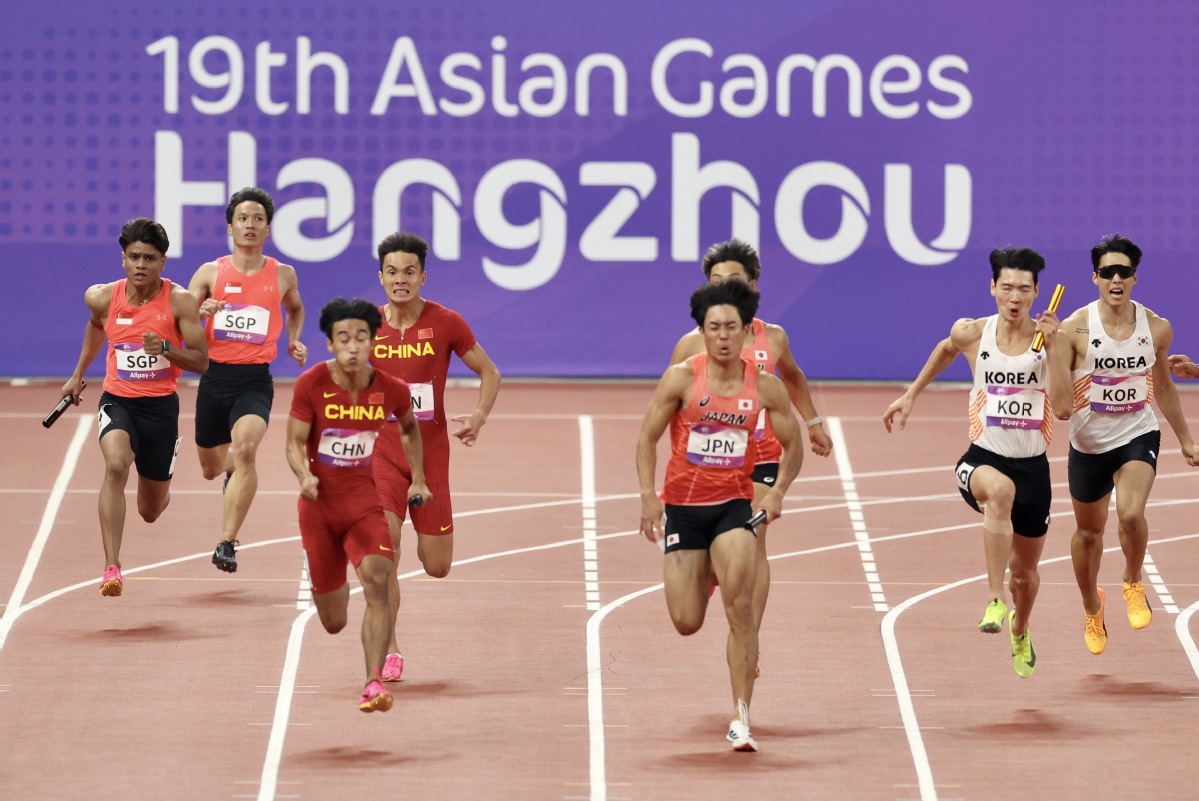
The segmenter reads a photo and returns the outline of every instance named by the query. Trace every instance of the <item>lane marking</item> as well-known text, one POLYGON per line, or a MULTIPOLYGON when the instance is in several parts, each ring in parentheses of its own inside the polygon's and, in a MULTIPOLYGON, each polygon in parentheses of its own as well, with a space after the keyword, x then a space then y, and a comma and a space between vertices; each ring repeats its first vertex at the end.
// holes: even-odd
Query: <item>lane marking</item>
POLYGON ((853 470, 848 458, 848 448, 839 417, 831 416, 825 420, 826 429, 833 443, 833 451, 849 516, 871 599, 875 611, 886 612, 889 608, 887 604, 872 546, 869 532, 864 522, 863 507, 857 489, 853 470))
POLYGON ((1147 548, 1143 564, 1143 573, 1148 576, 1149 582, 1157 594, 1164 610, 1171 614, 1178 614, 1179 610, 1169 589, 1159 571, 1147 548))
POLYGON ((598 555, 596 535, 596 477, 594 433, 593 418, 589 415, 579 415, 578 419, 580 447, 583 535, 583 564, 586 610, 595 611, 599 609, 601 599, 598 578, 598 555))
MULTIPOLYGON (((912 699, 913 695, 908 686, 895 632, 895 622, 902 613, 921 601, 933 596, 968 584, 987 580, 986 573, 946 584, 907 599, 884 616, 881 626, 883 641, 903 724, 916 771, 921 801, 938 801, 932 770, 920 731, 912 699)), ((1199 678, 1199 655, 1181 614, 1176 621, 1176 631, 1194 672, 1199 678)), ((1199 533, 1151 541, 1152 544, 1164 544, 1199 538, 1199 533)), ((1071 560, 1072 556, 1068 555, 1040 560, 1038 567, 1071 560)), ((1104 548, 1104 554, 1122 551, 1120 545, 1104 548)), ((1187 618, 1199 607, 1198 603, 1187 610, 1187 618)))
POLYGON ((26 559, 0 620, 0 650, 2 650, 13 625, 22 612, 22 604, 44 551, 68 485, 72 477, 91 428, 94 415, 80 416, 56 480, 46 504, 39 527, 27 553, 26 559))

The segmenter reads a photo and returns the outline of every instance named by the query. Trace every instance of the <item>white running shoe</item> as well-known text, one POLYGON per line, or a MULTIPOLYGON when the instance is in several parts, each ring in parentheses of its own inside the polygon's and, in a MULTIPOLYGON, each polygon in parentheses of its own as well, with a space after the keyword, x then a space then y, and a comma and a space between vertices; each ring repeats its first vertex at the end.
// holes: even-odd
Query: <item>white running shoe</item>
POLYGON ((735 719, 730 723, 728 732, 726 738, 732 745, 733 750, 747 752, 757 752, 757 744, 751 735, 748 724, 739 719, 735 719))

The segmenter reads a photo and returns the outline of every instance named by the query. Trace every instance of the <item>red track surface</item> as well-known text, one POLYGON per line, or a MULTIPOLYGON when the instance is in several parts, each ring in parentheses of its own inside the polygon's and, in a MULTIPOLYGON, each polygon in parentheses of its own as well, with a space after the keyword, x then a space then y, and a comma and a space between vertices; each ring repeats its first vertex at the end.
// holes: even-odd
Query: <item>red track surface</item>
MULTIPOLYGON (((46 432, 38 420, 55 399, 54 386, 3 388, 1 491, 6 526, 0 570, 0 657, 0 786, 11 799, 164 799, 300 798, 581 799, 1059 799, 1192 798, 1199 708, 1199 622, 1199 471, 1187 468, 1167 427, 1150 510, 1153 626, 1132 632, 1119 598, 1122 561, 1112 519, 1100 581, 1108 589, 1109 648, 1096 658, 1082 645, 1082 610, 1068 557, 1072 520, 1065 482, 1065 427, 1051 448, 1056 498, 1032 628, 1038 659, 1036 675, 1020 681, 1011 668, 1006 635, 980 635, 974 627, 985 603, 980 517, 960 501, 950 467, 965 448, 964 390, 928 391, 905 432, 886 435, 879 418, 898 387, 818 386, 817 405, 842 433, 837 459, 808 456, 782 518, 769 532, 774 584, 762 635, 763 667, 752 709, 759 754, 731 753, 723 740, 730 704, 724 649, 727 626, 715 604, 701 633, 686 639, 673 632, 659 588, 661 553, 635 533, 639 511, 632 451, 649 384, 509 384, 476 448, 453 447, 457 564, 445 581, 424 578, 409 542, 402 558, 401 644, 408 664, 391 713, 358 713, 361 599, 355 595, 350 627, 331 638, 296 600, 302 595, 295 484, 282 455, 290 385, 280 384, 272 426, 260 453, 260 492, 243 531, 238 574, 220 574, 208 562, 219 531, 220 485, 201 480, 191 439, 194 388, 183 389, 183 440, 170 509, 152 526, 130 513, 123 549, 126 594, 113 600, 97 593, 103 563, 95 507, 102 466, 92 421, 70 414, 46 432), (79 424, 87 427, 74 470, 68 458, 79 424)), ((446 399, 450 411, 470 408, 475 390, 454 387, 446 399)), ((1183 391, 1184 409, 1199 429, 1199 393, 1183 391)))

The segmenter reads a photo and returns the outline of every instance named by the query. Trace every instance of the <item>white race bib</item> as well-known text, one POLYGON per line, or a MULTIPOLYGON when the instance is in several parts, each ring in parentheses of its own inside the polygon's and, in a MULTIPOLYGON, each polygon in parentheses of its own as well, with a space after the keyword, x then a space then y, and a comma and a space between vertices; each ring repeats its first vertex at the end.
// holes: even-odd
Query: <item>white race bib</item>
POLYGON ((257 306, 227 302, 225 306, 213 316, 214 339, 236 341, 260 344, 266 342, 271 316, 270 310, 257 306))
POLYGON ((985 407, 986 425, 1012 429, 1038 430, 1043 426, 1045 409, 1045 394, 1042 390, 1008 386, 987 386, 985 407))
POLYGON ((322 430, 318 445, 318 460, 324 464, 336 467, 357 467, 366 466, 371 463, 375 441, 378 436, 378 431, 364 431, 349 429, 335 429, 331 428, 322 430))
POLYGON ((749 432, 743 429, 719 425, 691 425, 687 447, 687 461, 693 464, 722 468, 735 468, 744 466, 749 438, 749 432))
POLYGON ((435 412, 434 389, 432 383, 410 383, 412 410, 417 420, 430 421, 434 419, 435 412))
POLYGON ((1143 409, 1148 398, 1148 373, 1140 375, 1120 377, 1096 375, 1092 375, 1090 387, 1088 391, 1088 398, 1092 412, 1106 414, 1121 414, 1139 411, 1143 409))
POLYGON ((146 354, 142 342, 118 342, 113 344, 116 359, 117 379, 128 381, 147 381, 170 378, 172 366, 164 356, 153 356, 146 354))

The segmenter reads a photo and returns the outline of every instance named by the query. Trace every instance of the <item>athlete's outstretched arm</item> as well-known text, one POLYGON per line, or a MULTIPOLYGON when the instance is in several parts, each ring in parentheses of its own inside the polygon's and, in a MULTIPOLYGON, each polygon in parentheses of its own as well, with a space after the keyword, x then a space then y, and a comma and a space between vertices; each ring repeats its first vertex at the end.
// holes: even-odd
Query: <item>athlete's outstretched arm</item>
POLYGON ((307 354, 306 345, 300 340, 305 319, 305 312, 298 288, 298 279, 292 265, 280 264, 279 269, 281 288, 281 304, 286 314, 285 328, 288 345, 288 355, 302 367, 306 364, 307 354))
POLYGON ((496 401, 501 381, 501 375, 499 370, 477 341, 474 346, 461 357, 464 364, 480 378, 479 397, 477 407, 470 415, 449 418, 464 425, 452 434, 467 446, 473 446, 481 429, 486 422, 496 401))
POLYGON ((1170 372, 1168 352, 1172 339, 1172 326, 1167 319, 1154 315, 1149 318, 1155 351, 1155 363, 1151 369, 1154 391, 1154 400, 1178 439, 1184 457, 1190 467, 1199 466, 1199 449, 1194 442, 1182 409, 1180 400, 1170 372))
POLYGON ((636 450, 636 463, 640 485, 641 507, 640 532, 655 543, 662 535, 661 528, 664 512, 663 506, 655 491, 655 481, 657 454, 657 446, 673 414, 680 408, 693 375, 689 362, 668 368, 660 380, 644 416, 636 450))
POLYGON ((289 416, 286 435, 286 454, 288 465, 297 478, 300 486, 300 495, 304 500, 315 501, 318 496, 318 487, 319 479, 313 475, 310 469, 306 446, 311 430, 311 423, 289 416))
POLYGON ((919 394, 938 376, 947 369, 956 357, 972 342, 976 342, 982 332, 975 320, 964 318, 955 322, 949 336, 936 345, 919 374, 902 396, 890 404, 883 417, 884 424, 888 432, 892 432, 892 425, 898 415, 898 429, 903 429, 919 394))
POLYGON ((782 381, 791 402, 799 412, 807 427, 812 452, 819 456, 827 456, 832 451, 832 441, 825 428, 812 399, 806 376, 795 360, 789 346, 789 340, 784 330, 777 326, 779 340, 777 347, 778 357, 776 363, 779 377, 782 381))
POLYGON ((798 423, 792 410, 792 400, 782 381, 774 376, 764 375, 759 377, 759 400, 767 412, 771 428, 783 449, 775 484, 764 496, 759 508, 766 510, 769 522, 780 516, 782 511, 782 501, 791 484, 797 476, 802 465, 804 452, 800 438, 798 423))
POLYGON ((397 417, 400 429, 401 439, 401 445, 410 468, 412 479, 408 492, 410 498, 420 495, 424 501, 431 497, 431 493, 426 483, 423 465, 423 442, 418 422, 410 405, 405 413, 397 417))
POLYGON ((85 303, 88 307, 89 317, 84 333, 80 355, 74 372, 61 389, 62 396, 72 395, 76 406, 80 405, 83 388, 83 375, 92 363, 107 340, 104 327, 113 289, 113 284, 98 284, 90 287, 85 293, 85 303))

